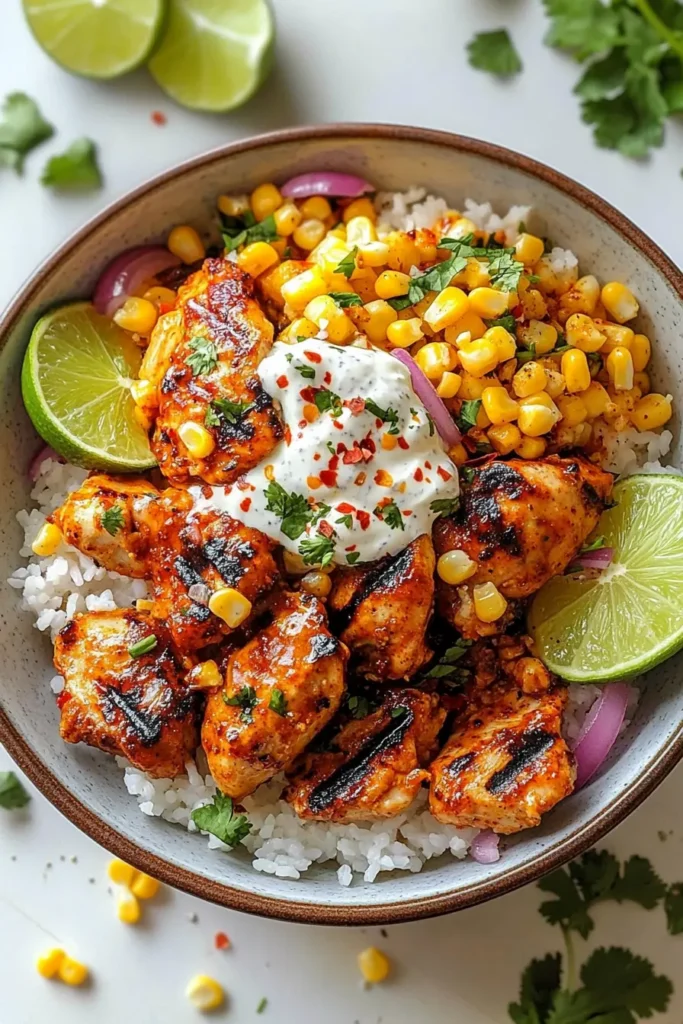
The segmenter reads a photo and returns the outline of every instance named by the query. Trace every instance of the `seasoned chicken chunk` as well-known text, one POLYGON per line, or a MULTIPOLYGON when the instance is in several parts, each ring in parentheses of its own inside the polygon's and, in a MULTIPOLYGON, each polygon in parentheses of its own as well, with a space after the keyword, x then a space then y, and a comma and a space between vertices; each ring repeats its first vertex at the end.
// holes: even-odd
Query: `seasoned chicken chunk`
POLYGON ((79 489, 69 495, 63 505, 54 512, 51 518, 61 530, 66 541, 107 569, 127 576, 141 578, 148 576, 147 560, 159 521, 161 493, 143 477, 112 476, 95 473, 87 478, 79 489))
POLYGON ((431 538, 423 534, 399 554, 371 564, 337 572, 328 603, 336 630, 352 652, 360 673, 377 681, 409 679, 428 661, 432 654, 425 641, 425 633, 433 610, 435 558, 431 538))
POLYGON ((461 549, 478 564, 477 572, 462 586, 452 586, 439 580, 437 584, 437 598, 440 614, 468 639, 499 632, 508 624, 510 615, 487 625, 476 618, 471 592, 475 585, 492 581, 507 599, 523 599, 534 593, 551 577, 564 571, 598 522, 612 489, 613 476, 581 457, 564 458, 549 456, 542 460, 493 461, 476 470, 472 482, 463 486, 459 507, 454 515, 436 520, 433 533, 437 558, 449 550, 461 549))
POLYGON ((175 309, 160 317, 154 330, 139 376, 158 384, 158 411, 151 445, 163 474, 178 485, 196 476, 212 484, 230 484, 265 458, 283 435, 282 424, 269 395, 263 389, 256 369, 272 345, 273 328, 254 298, 254 280, 230 261, 222 258, 206 260, 201 270, 191 276, 179 291, 175 309), (193 456, 179 436, 179 428, 191 421, 209 430, 215 446, 205 457, 193 456))
POLYGON ((274 545, 265 535, 214 509, 195 507, 192 496, 184 490, 169 490, 164 493, 163 509, 165 513, 149 561, 155 601, 154 614, 165 621, 178 648, 182 652, 191 651, 219 641, 231 631, 227 623, 212 613, 206 605, 212 593, 223 588, 235 589, 254 605, 271 590, 278 574, 272 552, 274 545))
POLYGON ((460 827, 474 827, 509 834, 538 825, 542 815, 573 791, 576 775, 574 759, 561 734, 562 716, 567 698, 566 689, 558 688, 537 696, 524 693, 508 683, 499 683, 475 694, 456 722, 454 732, 431 767, 430 810, 437 820, 460 827))
POLYGON ((236 799, 243 798, 286 767, 300 754, 338 710, 344 692, 346 651, 328 629, 324 605, 311 595, 290 593, 281 595, 274 608, 274 621, 245 646, 231 655, 228 663, 225 687, 209 693, 202 729, 202 743, 211 773, 222 791, 236 799))
POLYGON ((54 660, 56 669, 65 678, 65 687, 58 699, 61 715, 60 734, 65 741, 71 743, 85 742, 106 752, 126 757, 132 765, 161 779, 181 774, 198 741, 196 696, 189 693, 184 681, 184 668, 173 647, 170 635, 163 623, 140 611, 126 609, 78 614, 60 631, 55 643, 54 660), (151 637, 147 653, 135 654, 135 644, 151 637))
POLYGON ((285 796, 300 817, 340 823, 392 817, 406 811, 430 773, 423 768, 434 754, 438 735, 447 714, 439 705, 439 697, 412 689, 388 690, 380 709, 362 719, 351 721, 332 739, 329 751, 306 754, 292 776, 285 796))

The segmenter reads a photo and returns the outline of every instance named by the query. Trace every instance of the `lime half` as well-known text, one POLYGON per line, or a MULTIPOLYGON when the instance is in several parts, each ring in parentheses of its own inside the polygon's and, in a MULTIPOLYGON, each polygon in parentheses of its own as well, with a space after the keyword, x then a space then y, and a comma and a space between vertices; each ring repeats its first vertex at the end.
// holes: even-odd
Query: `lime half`
POLYGON ((641 474, 626 478, 615 486, 614 499, 618 504, 603 514, 597 532, 605 537, 605 545, 614 549, 612 564, 595 579, 582 579, 576 574, 552 578, 539 592, 530 608, 529 627, 541 657, 552 671, 569 681, 599 683, 632 676, 656 666, 683 646, 683 477, 666 474, 641 474))
POLYGON ((37 431, 46 442, 69 461, 88 468, 122 472, 137 472, 153 467, 156 463, 150 450, 147 435, 135 418, 135 406, 130 389, 131 380, 137 377, 142 353, 128 335, 108 319, 98 314, 89 303, 74 303, 48 313, 35 325, 24 360, 22 371, 22 394, 26 409, 37 431))
POLYGON ((157 40, 163 25, 166 8, 166 0, 23 0, 24 11, 30 27, 37 41, 52 59, 69 71, 88 78, 109 79, 127 73, 146 62, 157 40))
POLYGON ((170 0, 166 29, 160 44, 149 63, 149 70, 162 89, 183 106, 211 112, 224 112, 242 105, 256 92, 270 70, 274 29, 271 13, 265 0, 170 0))

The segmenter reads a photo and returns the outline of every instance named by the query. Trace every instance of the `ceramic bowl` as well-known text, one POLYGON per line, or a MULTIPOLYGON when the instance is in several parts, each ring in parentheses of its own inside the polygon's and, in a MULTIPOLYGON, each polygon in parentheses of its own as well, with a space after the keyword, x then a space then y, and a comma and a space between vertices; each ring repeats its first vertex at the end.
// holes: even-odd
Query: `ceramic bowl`
MULTIPOLYGON (((656 339, 653 374, 656 390, 683 394, 683 350, 681 343, 683 277, 656 245, 605 201, 559 173, 514 152, 455 135, 391 126, 340 125, 297 129, 251 139, 210 152, 157 177, 115 203, 70 239, 36 271, 4 316, 0 328, 0 480, 0 581, 17 565, 21 534, 14 514, 30 502, 26 467, 39 442, 22 407, 19 383, 21 360, 33 325, 44 309, 69 299, 89 296, 101 269, 112 256, 128 246, 165 239, 170 225, 185 221, 212 229, 217 194, 249 191, 262 180, 285 181, 294 174, 315 168, 356 172, 384 189, 400 190, 419 183, 458 207, 466 196, 489 201, 502 213, 512 204, 532 204, 556 244, 574 250, 583 266, 603 280, 618 279, 633 287, 641 303, 640 329, 656 339)), ((673 658, 648 675, 636 716, 597 779, 545 817, 541 827, 510 838, 498 863, 487 866, 446 856, 428 863, 421 873, 380 875, 376 883, 340 887, 333 866, 321 866, 297 882, 256 873, 245 854, 212 852, 202 839, 164 821, 144 816, 122 786, 122 774, 112 759, 84 746, 66 746, 58 737, 58 711, 47 681, 52 674, 50 642, 34 628, 31 616, 20 611, 14 590, 0 585, 0 739, 24 771, 62 813, 107 849, 173 886, 233 908, 267 916, 314 923, 374 924, 419 918, 467 907, 534 880, 601 839, 654 789, 678 761, 683 750, 683 688, 680 684, 681 656, 673 658)), ((680 445, 672 457, 680 461, 680 445)))

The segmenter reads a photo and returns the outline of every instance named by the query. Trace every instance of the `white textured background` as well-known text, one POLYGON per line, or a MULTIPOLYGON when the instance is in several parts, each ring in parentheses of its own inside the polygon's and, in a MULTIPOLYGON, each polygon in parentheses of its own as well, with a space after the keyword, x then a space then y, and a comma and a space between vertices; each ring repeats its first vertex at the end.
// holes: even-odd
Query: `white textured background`
MULTIPOLYGON (((217 118, 183 112, 166 100, 143 71, 115 84, 99 85, 69 77, 43 57, 22 21, 19 0, 3 0, 0 42, 0 96, 21 89, 35 97, 59 134, 29 157, 23 179, 0 170, 0 303, 5 304, 43 256, 108 202, 177 161, 229 140, 294 124, 341 120, 401 122, 463 132, 510 146, 557 167, 602 194, 634 220, 680 262, 683 200, 681 129, 669 126, 666 148, 648 162, 634 163, 594 147, 570 90, 578 74, 571 62, 542 46, 543 18, 536 0, 273 0, 278 24, 277 70, 255 100, 233 116, 217 118), (82 134, 99 141, 106 184, 101 192, 82 198, 52 196, 36 183, 45 158, 82 134), (525 63, 525 72, 509 85, 468 68, 463 47, 473 33, 507 22, 525 63), (169 115, 162 129, 149 121, 154 108, 169 115)), ((230 913, 169 890, 148 908, 144 925, 132 930, 118 922, 105 877, 106 855, 36 795, 27 812, 0 815, 0 1024, 185 1024, 198 1018, 182 996, 185 983, 197 970, 212 973, 230 989, 233 1004, 222 1020, 284 1024, 475 1024, 506 1021, 505 1004, 515 995, 521 969, 532 956, 560 947, 560 934, 544 925, 536 911, 539 896, 532 888, 457 916, 379 931, 334 930, 272 923, 230 913), (55 941, 90 963, 95 983, 86 991, 46 983, 34 973, 34 956, 55 941), (383 946, 397 964, 393 982, 367 993, 359 987, 354 957, 369 941, 383 946), (212 948, 217 930, 228 932, 235 948, 220 954, 212 948), (270 1001, 265 1016, 256 1017, 256 1005, 264 994, 270 1001)), ((680 770, 609 841, 620 854, 648 854, 668 881, 683 877, 680 816, 683 776, 680 770), (656 833, 674 827, 674 835, 663 842, 656 833)), ((683 938, 667 939, 662 913, 607 906, 598 910, 595 944, 622 943, 648 956, 675 981, 680 970, 683 938)), ((669 1013, 657 1021, 680 1024, 683 1010, 683 983, 669 1013)), ((0 749, 0 769, 10 764, 0 749)))

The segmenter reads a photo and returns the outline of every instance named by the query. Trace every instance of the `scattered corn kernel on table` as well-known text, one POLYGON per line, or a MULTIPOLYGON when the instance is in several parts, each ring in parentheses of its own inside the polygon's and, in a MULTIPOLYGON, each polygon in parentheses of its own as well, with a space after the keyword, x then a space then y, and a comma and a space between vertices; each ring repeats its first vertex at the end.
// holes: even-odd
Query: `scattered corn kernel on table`
MULTIPOLYGON (((185 993, 188 985, 195 1004, 211 1008, 226 992, 225 1018, 245 1022, 270 1019, 278 1024, 366 1024, 450 1021, 477 1024, 507 1021, 506 1004, 516 996, 521 971, 529 960, 559 946, 559 937, 538 916, 539 893, 532 888, 456 916, 392 929, 330 930, 267 922, 235 914, 163 888, 115 863, 35 793, 26 810, 0 813, 0 1024, 118 1022, 126 1017, 142 1024, 193 1022, 199 1015, 185 993), (361 971, 377 984, 365 988, 361 971)), ((79 197, 56 197, 37 184, 40 157, 29 160, 23 178, 3 169, 0 207, 5 243, 0 254, 0 295, 3 305, 46 253, 102 206, 151 175, 223 141, 292 124, 341 120, 394 121, 460 131, 514 147, 551 163, 595 189, 639 223, 679 261, 683 261, 679 224, 683 205, 676 138, 648 164, 632 162, 594 147, 571 93, 576 69, 540 43, 545 29, 539 3, 518 4, 509 12, 492 4, 423 0, 417 15, 413 0, 349 0, 334 20, 329 6, 309 0, 274 0, 278 26, 277 67, 267 86, 245 107, 227 119, 189 114, 166 100, 142 71, 105 88, 68 76, 47 60, 33 42, 16 3, 8 4, 4 24, 7 55, 0 68, 0 96, 21 89, 35 97, 62 137, 88 135, 99 142, 105 189, 79 197), (475 32, 497 28, 504 17, 514 32, 526 71, 508 84, 468 67, 463 45, 475 32), (421 46, 414 46, 415 33, 428 27, 436 29, 421 46)), ((679 769, 636 814, 611 836, 608 845, 622 856, 643 853, 668 880, 680 877, 683 831, 672 812, 683 796, 683 770, 679 769)), ((623 943, 654 960, 658 969, 677 980, 683 939, 667 937, 660 916, 612 904, 600 911, 599 943, 623 943)), ((661 1021, 680 1022, 683 1010, 681 985, 661 1021)), ((383 286, 390 297, 402 283, 388 276, 383 286)), ((12 766, 0 749, 0 771, 12 766)))

